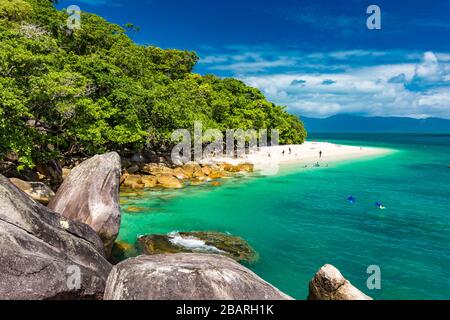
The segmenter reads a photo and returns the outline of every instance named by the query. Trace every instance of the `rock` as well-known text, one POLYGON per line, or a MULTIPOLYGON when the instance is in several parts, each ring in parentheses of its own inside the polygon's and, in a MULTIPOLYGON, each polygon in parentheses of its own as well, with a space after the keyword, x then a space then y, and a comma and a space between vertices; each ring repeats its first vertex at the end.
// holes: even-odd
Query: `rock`
POLYGON ((214 179, 221 179, 226 177, 226 176, 225 172, 217 171, 211 171, 210 175, 209 173, 209 178, 214 179))
POLYGON ((222 170, 233 173, 236 173, 240 171, 238 167, 231 164, 225 163, 221 163, 223 164, 219 164, 219 166, 222 170))
POLYGON ((201 170, 201 166, 197 163, 193 162, 189 162, 182 166, 182 167, 188 178, 192 178, 194 173, 195 172, 201 170))
POLYGON ((293 299, 260 278, 251 271, 229 258, 217 255, 191 254, 142 256, 125 260, 114 267, 108 278, 104 299, 109 300, 290 300, 293 299))
POLYGON ((131 166, 126 169, 127 173, 131 174, 135 174, 135 173, 139 172, 140 169, 138 165, 135 165, 131 166))
POLYGON ((150 164, 145 164, 142 170, 142 171, 147 173, 150 174, 155 171, 158 170, 159 166, 158 164, 154 163, 148 163, 150 164))
POLYGON ((179 180, 173 176, 169 174, 162 174, 157 176, 157 180, 160 185, 165 188, 174 189, 178 189, 183 187, 183 186, 179 180))
POLYGON ((125 209, 126 212, 131 213, 138 213, 145 212, 146 210, 146 208, 134 206, 130 206, 125 209))
POLYGON ((254 171, 254 165, 250 163, 242 163, 244 164, 239 164, 237 167, 237 168, 239 171, 240 172, 246 172, 250 173, 254 171))
POLYGON ((192 176, 195 179, 201 181, 205 180, 207 177, 203 171, 202 170, 198 170, 194 172, 192 176))
POLYGON ((130 158, 131 162, 140 163, 144 163, 146 160, 144 156, 140 154, 135 154, 130 158))
POLYGON ((58 185, 62 183, 63 181, 63 172, 61 166, 54 160, 51 161, 45 164, 41 164, 37 166, 38 171, 45 176, 49 178, 51 185, 58 185))
POLYGON ((106 279, 112 267, 105 258, 103 245, 97 234, 88 226, 79 222, 70 221, 44 206, 32 200, 0 174, 0 299, 21 299, 25 300, 48 299, 84 299, 101 298, 105 287, 106 279), (80 270, 80 287, 70 286, 76 283, 75 271, 80 270))
MULTIPOLYGON (((185 172, 183 168, 179 167, 178 167, 173 170, 173 174, 177 179, 182 180, 188 179, 188 177, 189 175, 185 172)), ((192 174, 191 175, 192 177, 192 174)))
POLYGON ((352 285, 349 281, 344 278, 338 269, 331 265, 327 264, 319 270, 310 282, 309 287, 309 293, 308 300, 372 300, 372 298, 368 296, 352 285))
POLYGON ((151 235, 143 236, 138 239, 138 243, 141 248, 143 253, 148 255, 161 254, 186 253, 213 253, 227 256, 239 262, 243 262, 252 263, 256 261, 257 257, 256 253, 246 241, 239 237, 217 232, 181 232, 179 233, 173 233, 166 235, 151 235))
POLYGON ((145 185, 142 181, 142 176, 138 175, 131 175, 127 173, 123 175, 122 176, 120 180, 122 186, 131 188, 132 189, 142 189, 146 186, 145 185))
POLYGON ((10 181, 18 188, 24 192, 34 200, 44 205, 48 205, 51 199, 54 198, 55 194, 48 186, 43 183, 39 182, 28 182, 15 178, 11 178, 10 181))
POLYGON ((211 168, 208 166, 206 165, 201 168, 203 169, 201 169, 204 175, 209 176, 211 172, 211 168))
POLYGON ((142 171, 151 175, 157 175, 168 174, 173 176, 175 174, 174 173, 173 169, 170 168, 163 165, 159 165, 151 163, 152 164, 147 164, 143 167, 142 171))
POLYGON ((69 174, 70 174, 71 170, 72 169, 64 168, 62 170, 62 178, 65 179, 66 179, 69 174))
POLYGON ((49 203, 49 208, 59 213, 66 218, 88 224, 98 233, 104 244, 107 257, 109 255, 120 228, 121 216, 119 202, 119 183, 121 168, 120 156, 117 153, 113 152, 107 154, 95 156, 85 161, 73 169, 70 174, 65 180, 57 192, 55 198, 49 203))
POLYGON ((111 255, 110 260, 113 264, 116 264, 128 258, 138 256, 138 254, 134 245, 126 242, 120 241, 116 241, 113 247, 111 255))
POLYGON ((154 188, 157 184, 158 180, 156 176, 141 176, 141 182, 144 186, 146 188, 154 188))
POLYGON ((195 179, 191 179, 189 185, 192 186, 199 186, 205 184, 206 180, 205 182, 205 179, 201 180, 195 179))

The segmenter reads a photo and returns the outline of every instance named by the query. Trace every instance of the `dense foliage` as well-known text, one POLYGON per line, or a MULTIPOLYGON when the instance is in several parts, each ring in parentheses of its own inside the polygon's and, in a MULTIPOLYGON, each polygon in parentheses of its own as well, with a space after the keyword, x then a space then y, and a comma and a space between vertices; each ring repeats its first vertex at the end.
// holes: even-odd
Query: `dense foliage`
POLYGON ((0 160, 10 153, 18 155, 20 164, 30 166, 59 156, 86 155, 111 150, 123 152, 140 150, 146 146, 167 146, 170 142, 170 134, 176 128, 192 128, 195 120, 202 120, 204 129, 213 128, 240 128, 245 129, 276 128, 280 130, 280 143, 302 143, 306 134, 302 124, 297 118, 285 112, 283 108, 268 102, 259 90, 249 87, 236 79, 221 79, 211 75, 203 76, 191 73, 198 59, 196 53, 177 50, 164 50, 156 47, 136 45, 126 34, 124 29, 92 14, 83 13, 81 29, 69 30, 66 25, 67 13, 56 10, 52 1, 32 0, 0 0, 0 160))

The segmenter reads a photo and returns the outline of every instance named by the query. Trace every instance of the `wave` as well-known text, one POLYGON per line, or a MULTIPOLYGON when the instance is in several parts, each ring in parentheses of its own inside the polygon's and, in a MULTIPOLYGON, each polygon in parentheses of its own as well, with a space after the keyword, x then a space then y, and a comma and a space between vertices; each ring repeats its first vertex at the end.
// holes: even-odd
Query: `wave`
POLYGON ((185 248, 190 250, 204 252, 225 253, 225 252, 213 246, 209 245, 207 245, 204 241, 194 237, 182 237, 179 233, 175 232, 173 232, 167 235, 170 242, 174 245, 185 248))

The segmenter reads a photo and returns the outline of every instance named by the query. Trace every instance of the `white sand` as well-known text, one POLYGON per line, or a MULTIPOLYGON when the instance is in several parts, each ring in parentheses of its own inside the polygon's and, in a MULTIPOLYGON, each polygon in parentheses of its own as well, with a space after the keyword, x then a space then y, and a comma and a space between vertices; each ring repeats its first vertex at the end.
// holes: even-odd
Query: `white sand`
POLYGON ((332 162, 349 160, 386 154, 392 152, 392 150, 379 148, 364 147, 341 145, 324 142, 306 142, 301 145, 290 145, 267 147, 261 148, 259 151, 249 154, 237 159, 222 157, 208 158, 201 162, 210 164, 224 162, 236 165, 242 163, 253 163, 256 170, 269 170, 282 164, 295 163, 307 166, 315 166, 318 162, 320 166, 326 166, 332 162), (322 157, 320 157, 320 151, 322 151, 322 157))

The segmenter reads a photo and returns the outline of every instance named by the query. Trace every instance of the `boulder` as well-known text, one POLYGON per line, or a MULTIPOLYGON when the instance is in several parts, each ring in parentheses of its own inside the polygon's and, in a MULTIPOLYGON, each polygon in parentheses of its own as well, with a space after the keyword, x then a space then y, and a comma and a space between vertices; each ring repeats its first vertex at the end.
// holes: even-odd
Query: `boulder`
POLYGON ((62 168, 58 162, 54 160, 44 164, 39 164, 37 167, 38 171, 46 177, 48 178, 51 183, 51 185, 58 185, 62 183, 63 179, 63 173, 62 168))
POLYGON ((156 176, 141 176, 141 182, 144 186, 146 188, 154 188, 157 184, 158 180, 156 176))
POLYGON ((188 178, 192 178, 194 173, 195 172, 201 170, 201 166, 197 163, 193 162, 189 162, 182 166, 182 167, 188 178))
POLYGON ((202 170, 198 170, 194 172, 192 176, 195 179, 201 181, 205 180, 207 177, 203 171, 202 170))
POLYGON ((160 164, 159 165, 157 164, 151 163, 145 165, 142 170, 144 172, 151 175, 156 175, 167 174, 174 175, 173 169, 170 168, 160 164))
POLYGON ((211 168, 209 166, 205 165, 206 166, 203 166, 201 170, 202 170, 203 174, 209 176, 211 172, 211 168))
MULTIPOLYGON (((173 174, 177 179, 182 180, 187 179, 189 176, 190 175, 186 173, 183 168, 179 167, 178 167, 173 170, 173 174)), ((191 175, 192 177, 192 174, 191 175)))
POLYGON ((238 167, 231 164, 226 163, 223 163, 219 164, 219 168, 220 166, 221 170, 223 170, 227 172, 236 173, 240 171, 238 167))
POLYGON ((239 171, 240 172, 246 172, 250 173, 254 171, 254 165, 250 163, 242 163, 237 166, 237 168, 239 171))
POLYGON ((121 177, 120 182, 121 186, 128 187, 132 189, 143 189, 145 186, 143 182, 142 184, 142 176, 138 175, 131 175, 127 173, 126 173, 121 177))
POLYGON ((54 198, 55 194, 48 186, 43 183, 39 182, 28 182, 15 178, 11 178, 10 181, 18 188, 24 192, 34 200, 44 205, 48 205, 51 199, 54 198))
POLYGON ((172 255, 164 255, 142 256, 125 260, 114 267, 108 278, 104 299, 109 300, 290 300, 291 298, 260 278, 251 271, 229 258, 217 255, 199 254, 174 254, 172 255))
POLYGON ((65 180, 57 192, 55 198, 49 203, 49 208, 59 213, 63 216, 74 221, 85 223, 91 227, 98 233, 104 244, 107 257, 109 255, 120 228, 121 216, 119 202, 119 184, 121 169, 120 157, 117 153, 113 152, 107 154, 95 156, 85 161, 73 169, 70 174, 65 180))
POLYGON ((179 180, 170 174, 160 174, 162 175, 158 175, 157 178, 158 184, 165 188, 172 189, 178 189, 183 187, 183 186, 179 180))
POLYGON ((138 165, 133 165, 129 167, 126 170, 126 172, 130 174, 134 174, 138 172, 139 172, 140 169, 138 165))
POLYGON ((186 253, 210 253, 224 255, 229 257, 239 262, 243 262, 252 263, 256 261, 257 255, 251 246, 242 238, 218 232, 182 232, 178 233, 172 233, 165 235, 151 235, 143 236, 138 239, 138 243, 143 253, 148 255, 161 254, 186 253))
POLYGON ((105 258, 103 245, 98 235, 88 226, 82 223, 71 221, 42 205, 32 200, 15 186, 6 178, 0 175, 0 299, 17 299, 26 300, 49 299, 90 299, 101 298, 105 287, 106 279, 112 267, 105 258), (79 271, 80 278, 76 277, 79 271))
POLYGON ((309 293, 308 300, 372 300, 372 298, 366 295, 354 286, 347 280, 343 276, 338 269, 331 265, 327 264, 320 269, 309 283, 309 293))

